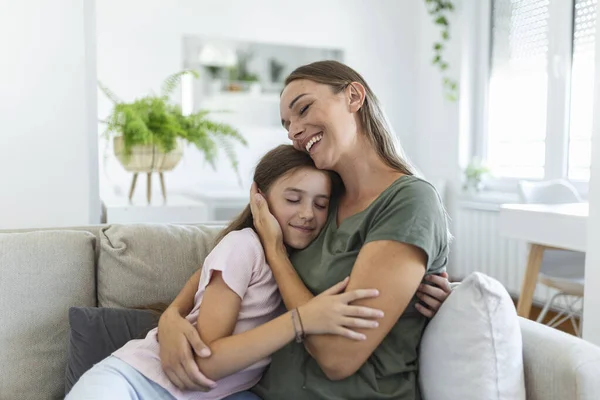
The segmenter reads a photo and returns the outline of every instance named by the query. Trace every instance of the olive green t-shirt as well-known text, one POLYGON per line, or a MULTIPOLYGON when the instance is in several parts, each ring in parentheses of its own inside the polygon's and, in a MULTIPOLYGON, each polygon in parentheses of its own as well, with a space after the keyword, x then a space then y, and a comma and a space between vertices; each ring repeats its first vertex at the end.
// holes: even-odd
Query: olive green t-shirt
MULTIPOLYGON (((304 250, 294 253, 291 257, 292 263, 309 290, 316 295, 349 276, 362 246, 369 242, 381 240, 393 240, 413 245, 422 249, 427 255, 427 274, 442 272, 447 262, 449 243, 446 215, 437 192, 429 183, 414 176, 401 176, 364 210, 346 219, 337 227, 337 204, 332 204, 326 226, 316 240, 304 250)), ((418 348, 427 319, 419 313, 414 306, 417 299, 414 295, 408 307, 379 346, 354 375, 339 381, 329 381, 315 360, 308 354, 303 345, 292 342, 273 355, 271 365, 253 391, 265 400, 296 399, 300 400, 331 399, 341 400, 362 399, 392 399, 407 400, 420 399, 418 383, 418 348)))

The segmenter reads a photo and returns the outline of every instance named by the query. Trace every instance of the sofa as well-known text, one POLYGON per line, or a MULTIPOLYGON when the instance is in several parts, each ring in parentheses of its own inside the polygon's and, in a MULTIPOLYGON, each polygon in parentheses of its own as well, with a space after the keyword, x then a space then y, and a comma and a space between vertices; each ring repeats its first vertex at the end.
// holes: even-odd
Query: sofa
MULTIPOLYGON (((138 224, 134 225, 107 225, 72 228, 0 231, 0 400, 54 399, 63 398, 69 331, 68 311, 70 307, 95 307, 132 308, 154 303, 169 303, 201 264, 211 248, 215 236, 221 227, 217 224, 194 226, 159 224, 138 224)), ((525 319, 520 319, 527 398, 531 400, 585 400, 600 399, 600 349, 580 339, 525 319)))

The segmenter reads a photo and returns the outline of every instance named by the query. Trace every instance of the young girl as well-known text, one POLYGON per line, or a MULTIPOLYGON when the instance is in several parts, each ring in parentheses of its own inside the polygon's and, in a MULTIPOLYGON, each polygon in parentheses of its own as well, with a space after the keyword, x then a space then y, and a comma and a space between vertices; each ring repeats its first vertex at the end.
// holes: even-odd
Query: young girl
MULTIPOLYGON (((183 391, 171 381, 161 367, 157 329, 152 330, 145 339, 132 341, 84 374, 68 395, 66 399, 158 399, 220 399, 255 386, 270 361, 269 356, 293 340, 301 341, 307 334, 334 334, 362 341, 365 336, 356 332, 351 328, 376 328, 376 320, 358 316, 381 317, 380 311, 348 305, 351 301, 378 296, 375 290, 358 290, 340 294, 348 283, 346 279, 304 305, 286 312, 258 236, 254 230, 252 215, 249 206, 223 232, 217 240, 218 244, 205 260, 195 298, 195 305, 186 319, 194 324, 202 339, 212 350, 209 358, 195 357, 197 364, 207 377, 217 382, 217 386, 209 392, 183 391)), ((265 155, 256 167, 254 178, 259 190, 265 195, 270 208, 282 229, 284 242, 289 251, 304 249, 318 236, 327 220, 329 202, 333 192, 339 191, 337 175, 316 169, 309 155, 296 150, 290 145, 281 145, 265 155)))

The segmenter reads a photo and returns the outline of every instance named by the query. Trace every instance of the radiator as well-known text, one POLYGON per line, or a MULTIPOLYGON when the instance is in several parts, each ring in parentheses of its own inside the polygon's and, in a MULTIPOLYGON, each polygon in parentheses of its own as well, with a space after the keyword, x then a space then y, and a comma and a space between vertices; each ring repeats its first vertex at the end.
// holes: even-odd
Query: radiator
MULTIPOLYGON (((453 262, 448 271, 453 278, 461 279, 476 271, 484 273, 500 281, 512 296, 518 297, 527 262, 528 246, 525 242, 500 236, 498 229, 498 210, 491 207, 460 207, 453 224, 454 229, 453 262)), ((543 285, 537 285, 534 299, 535 303, 545 303, 554 291, 543 285)))

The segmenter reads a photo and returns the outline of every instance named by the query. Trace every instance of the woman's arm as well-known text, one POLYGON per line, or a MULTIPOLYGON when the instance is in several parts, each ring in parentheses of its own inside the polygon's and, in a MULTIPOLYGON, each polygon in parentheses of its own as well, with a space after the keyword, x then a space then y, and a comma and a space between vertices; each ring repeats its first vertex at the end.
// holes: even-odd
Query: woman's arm
MULTIPOLYGON (((287 256, 287 252, 282 243, 282 234, 278 223, 269 210, 265 200, 258 192, 254 182, 251 189, 251 206, 255 226, 260 234, 263 246, 267 256, 276 255, 276 261, 270 261, 285 266, 278 269, 276 279, 280 287, 285 286, 286 293, 283 297, 287 308, 291 309, 307 302, 313 297, 312 293, 307 289, 293 267, 287 256)), ((416 294, 425 305, 416 304, 416 308, 420 313, 429 318, 433 318, 452 290, 447 273, 443 272, 440 276, 434 275, 429 275, 424 278, 435 285, 420 285, 416 294)))
MULTIPOLYGON (((379 328, 370 329, 365 341, 354 342, 341 337, 322 335, 309 336, 305 342, 305 346, 329 379, 336 380, 344 379, 357 371, 382 341, 403 313, 417 289, 424 275, 426 266, 426 257, 423 251, 414 246, 394 241, 375 241, 367 244, 361 249, 351 275, 347 290, 371 287, 379 290, 380 295, 376 298, 352 303, 384 311, 384 317, 379 320, 379 328)), ((294 308, 309 300, 305 292, 310 293, 296 274, 286 255, 275 251, 275 256, 269 257, 268 261, 280 288, 280 292, 287 304, 294 308)), ((357 330, 356 332, 365 333, 367 331, 357 330)))
POLYGON ((283 244, 281 228, 275 218, 270 212, 266 201, 262 195, 258 193, 257 188, 254 182, 251 189, 251 196, 250 203, 255 227, 261 239, 267 261, 270 266, 277 283, 285 305, 288 310, 301 306, 311 300, 314 296, 306 287, 294 269, 288 257, 287 250, 283 244))
MULTIPOLYGON (((307 349, 330 379, 336 380, 345 378, 355 373, 368 358, 386 336, 405 310, 418 288, 426 271, 427 257, 425 251, 415 246, 395 240, 375 240, 364 245, 360 251, 351 273, 349 288, 372 287, 379 290, 381 295, 365 304, 384 311, 385 315, 380 324, 379 328, 372 331, 364 342, 353 343, 333 337, 319 336, 309 337, 305 343, 307 349)), ((253 188, 251 203, 255 226, 261 235, 268 261, 280 289, 283 299, 288 307, 296 307, 311 299, 312 295, 298 276, 281 244, 281 232, 264 199, 253 188)))
MULTIPOLYGON (((238 318, 242 300, 238 294, 227 285, 220 271, 214 271, 204 294, 198 317, 198 329, 202 338, 212 349, 212 356, 208 358, 196 358, 197 365, 208 378, 218 380, 244 369, 266 358, 295 338, 295 330, 290 311, 260 326, 245 332, 233 335, 238 318)), ((351 291, 342 295, 335 295, 346 288, 347 282, 345 281, 330 289, 299 309, 306 332, 311 333, 324 333, 345 335, 353 340, 362 339, 364 335, 358 335, 347 327, 373 328, 376 324, 372 321, 352 317, 358 313, 372 313, 376 311, 346 306, 349 302, 359 298, 368 298, 377 295, 372 291, 351 291)))

